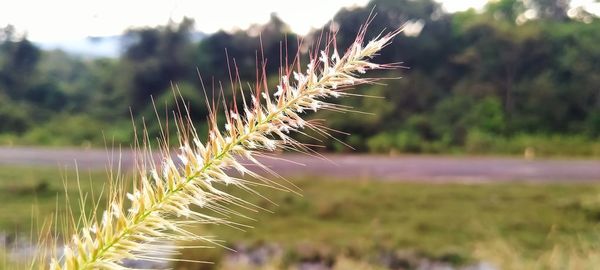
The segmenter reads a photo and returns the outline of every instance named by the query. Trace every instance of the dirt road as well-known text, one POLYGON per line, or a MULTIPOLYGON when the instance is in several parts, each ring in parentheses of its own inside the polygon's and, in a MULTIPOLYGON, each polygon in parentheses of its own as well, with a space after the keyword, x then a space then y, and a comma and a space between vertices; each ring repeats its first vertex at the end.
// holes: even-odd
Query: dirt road
MULTIPOLYGON (((279 159, 263 159, 264 163, 282 175, 287 176, 305 175, 310 176, 321 176, 337 178, 371 179, 398 181, 463 182, 511 181, 547 182, 552 181, 569 182, 600 181, 600 160, 562 160, 558 159, 548 160, 526 160, 519 158, 481 157, 418 156, 401 156, 397 157, 354 155, 326 155, 327 160, 315 158, 303 155, 287 155, 280 156, 289 161, 283 161, 279 159)), ((74 167, 75 161, 80 169, 105 169, 111 158, 107 151, 101 150, 26 148, 27 147, 0 147, 0 165, 21 165, 74 167)), ((125 167, 131 167, 134 155, 131 151, 122 151, 121 159, 125 167)), ((113 157, 117 160, 118 154, 114 153, 113 157)))

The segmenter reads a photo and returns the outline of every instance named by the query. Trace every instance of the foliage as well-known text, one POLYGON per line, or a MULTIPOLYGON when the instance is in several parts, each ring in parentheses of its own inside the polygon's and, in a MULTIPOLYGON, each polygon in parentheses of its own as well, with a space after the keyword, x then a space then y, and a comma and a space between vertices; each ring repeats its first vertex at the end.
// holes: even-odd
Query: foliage
MULTIPOLYGON (((413 1, 372 0, 367 6, 340 10, 332 27, 338 32, 336 41, 340 47, 351 43, 358 27, 372 10, 378 14, 372 22, 368 38, 408 21, 411 27, 394 45, 385 49, 380 58, 382 62, 400 62, 411 69, 389 72, 383 76, 404 78, 388 82, 388 86, 366 85, 356 90, 362 94, 385 97, 385 99, 347 99, 338 102, 360 111, 373 112, 372 116, 349 113, 343 115, 317 114, 313 119, 327 119, 333 128, 354 134, 340 139, 362 151, 389 152, 394 149, 405 152, 471 152, 474 148, 466 143, 485 132, 494 141, 518 145, 518 137, 560 138, 585 145, 595 143, 600 135, 600 59, 600 21, 596 16, 566 0, 510 0, 490 1, 481 12, 470 10, 453 14, 445 13, 439 4, 433 0, 413 1)), ((153 28, 130 29, 123 35, 122 56, 116 59, 88 59, 54 51, 41 50, 10 26, 4 28, 0 33, 0 130, 4 137, 41 132, 54 119, 77 115, 101 126, 111 126, 113 122, 130 121, 130 107, 135 117, 154 118, 150 97, 154 97, 160 114, 173 107, 163 101, 175 83, 195 100, 202 96, 200 74, 206 87, 209 100, 218 99, 222 88, 226 98, 231 99, 232 79, 243 85, 256 80, 257 59, 265 58, 266 73, 277 74, 279 63, 293 63, 293 51, 313 41, 318 41, 322 31, 316 31, 301 40, 274 14, 266 25, 254 25, 245 31, 219 32, 209 35, 194 33, 194 21, 187 19, 153 28)), ((194 101, 193 121, 199 123, 206 122, 206 109, 194 101)), ((37 135, 15 142, 23 144, 54 144, 37 135)), ((341 142, 324 141, 328 150, 347 151, 341 142)), ((297 136, 301 142, 316 143, 314 138, 297 136)), ((60 144, 77 144, 81 142, 67 137, 60 144)), ((578 155, 581 151, 560 151, 567 155, 578 155)), ((279 76, 271 76, 267 81, 276 82, 279 76)), ((525 149, 501 152, 520 153, 525 149)), ((150 130, 158 131, 158 126, 149 126, 150 130)))

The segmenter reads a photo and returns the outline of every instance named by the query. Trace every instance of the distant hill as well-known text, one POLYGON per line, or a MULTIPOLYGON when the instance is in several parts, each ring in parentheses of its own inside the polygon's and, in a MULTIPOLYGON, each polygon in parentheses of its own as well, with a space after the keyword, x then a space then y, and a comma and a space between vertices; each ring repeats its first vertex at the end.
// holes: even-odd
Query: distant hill
MULTIPOLYGON (((119 57, 122 51, 121 45, 122 35, 114 35, 116 36, 92 37, 88 37, 79 39, 47 42, 36 42, 36 44, 45 50, 53 50, 57 49, 62 50, 68 53, 90 58, 104 57, 115 58, 119 57)), ((191 39, 194 41, 199 41, 208 35, 206 33, 200 32, 193 32, 191 39)))

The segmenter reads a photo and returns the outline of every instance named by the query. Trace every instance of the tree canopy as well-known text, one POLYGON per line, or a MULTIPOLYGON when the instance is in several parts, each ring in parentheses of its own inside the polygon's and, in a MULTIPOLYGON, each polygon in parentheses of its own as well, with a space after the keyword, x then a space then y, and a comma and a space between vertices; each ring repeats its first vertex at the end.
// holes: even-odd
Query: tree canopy
MULTIPOLYGON (((360 94, 386 97, 382 99, 358 98, 341 102, 374 115, 351 114, 327 116, 332 127, 354 134, 342 140, 366 151, 444 152, 507 141, 515 141, 529 136, 547 138, 562 136, 588 142, 598 141, 600 133, 600 20, 592 13, 565 0, 491 0, 482 11, 470 10, 449 14, 434 0, 372 0, 367 6, 340 10, 332 23, 302 38, 292 33, 284 21, 274 14, 266 25, 255 25, 245 31, 219 32, 197 39, 192 20, 186 19, 154 28, 129 29, 123 34, 121 56, 117 58, 82 58, 59 51, 43 51, 10 25, 0 30, 0 132, 0 136, 25 143, 52 143, 52 124, 90 122, 80 128, 114 128, 117 132, 109 134, 127 143, 130 109, 136 117, 154 118, 151 95, 160 113, 174 109, 174 102, 169 102, 174 84, 190 102, 195 121, 204 122, 207 113, 199 73, 208 89, 209 98, 219 98, 220 90, 231 96, 231 79, 250 87, 257 76, 257 66, 265 63, 270 82, 277 82, 279 64, 292 61, 296 50, 306 51, 307 46, 329 30, 337 31, 337 42, 341 48, 350 43, 371 12, 377 14, 370 26, 370 37, 405 24, 408 28, 377 60, 383 62, 402 62, 407 69, 382 75, 398 79, 386 81, 386 86, 374 85, 357 89, 360 94)), ((85 135, 65 143, 101 142, 101 132, 81 132, 85 135)), ((325 141, 330 150, 340 149, 338 143, 325 141)), ((311 143, 311 138, 298 138, 311 143)), ((324 117, 317 113, 315 119, 324 117)))

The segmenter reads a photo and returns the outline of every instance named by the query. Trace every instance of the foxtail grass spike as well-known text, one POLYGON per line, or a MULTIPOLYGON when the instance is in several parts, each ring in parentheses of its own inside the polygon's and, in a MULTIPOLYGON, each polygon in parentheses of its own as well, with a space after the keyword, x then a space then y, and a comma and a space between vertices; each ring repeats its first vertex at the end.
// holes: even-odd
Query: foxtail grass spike
POLYGON ((303 118, 305 112, 323 110, 344 111, 349 109, 327 101, 349 95, 348 91, 357 85, 375 82, 375 78, 361 78, 365 72, 371 70, 396 68, 396 64, 378 64, 371 61, 401 30, 364 42, 366 26, 360 30, 355 42, 341 55, 335 47, 335 38, 330 38, 322 50, 311 54, 307 65, 301 69, 298 55, 292 66, 282 68, 279 84, 271 92, 266 86, 266 74, 258 72, 259 81, 251 91, 250 98, 242 96, 243 105, 234 99, 231 106, 225 109, 224 130, 219 130, 216 113, 217 106, 213 100, 208 119, 209 131, 205 143, 201 141, 188 116, 181 114, 177 121, 179 147, 173 154, 167 144, 168 138, 164 137, 160 149, 162 159, 156 164, 152 157, 150 147, 146 146, 137 168, 139 176, 131 192, 127 193, 114 188, 109 195, 106 210, 86 220, 76 222, 76 233, 64 241, 63 249, 55 252, 45 267, 53 270, 94 269, 130 269, 123 264, 128 260, 170 260, 169 256, 156 258, 156 251, 165 250, 164 246, 170 246, 174 250, 185 247, 172 243, 179 243, 183 240, 202 240, 214 245, 220 245, 216 240, 190 232, 190 226, 200 224, 218 224, 240 228, 244 225, 232 222, 229 217, 243 214, 234 210, 232 206, 255 210, 261 209, 224 191, 220 188, 230 184, 253 193, 255 185, 264 185, 284 190, 293 191, 288 186, 261 176, 255 169, 260 168, 269 171, 256 157, 278 150, 310 151, 307 147, 291 138, 290 134, 307 128, 326 135, 326 128, 303 118), (246 180, 245 175, 260 180, 255 182, 246 180), (233 177, 234 170, 244 177, 233 177))

